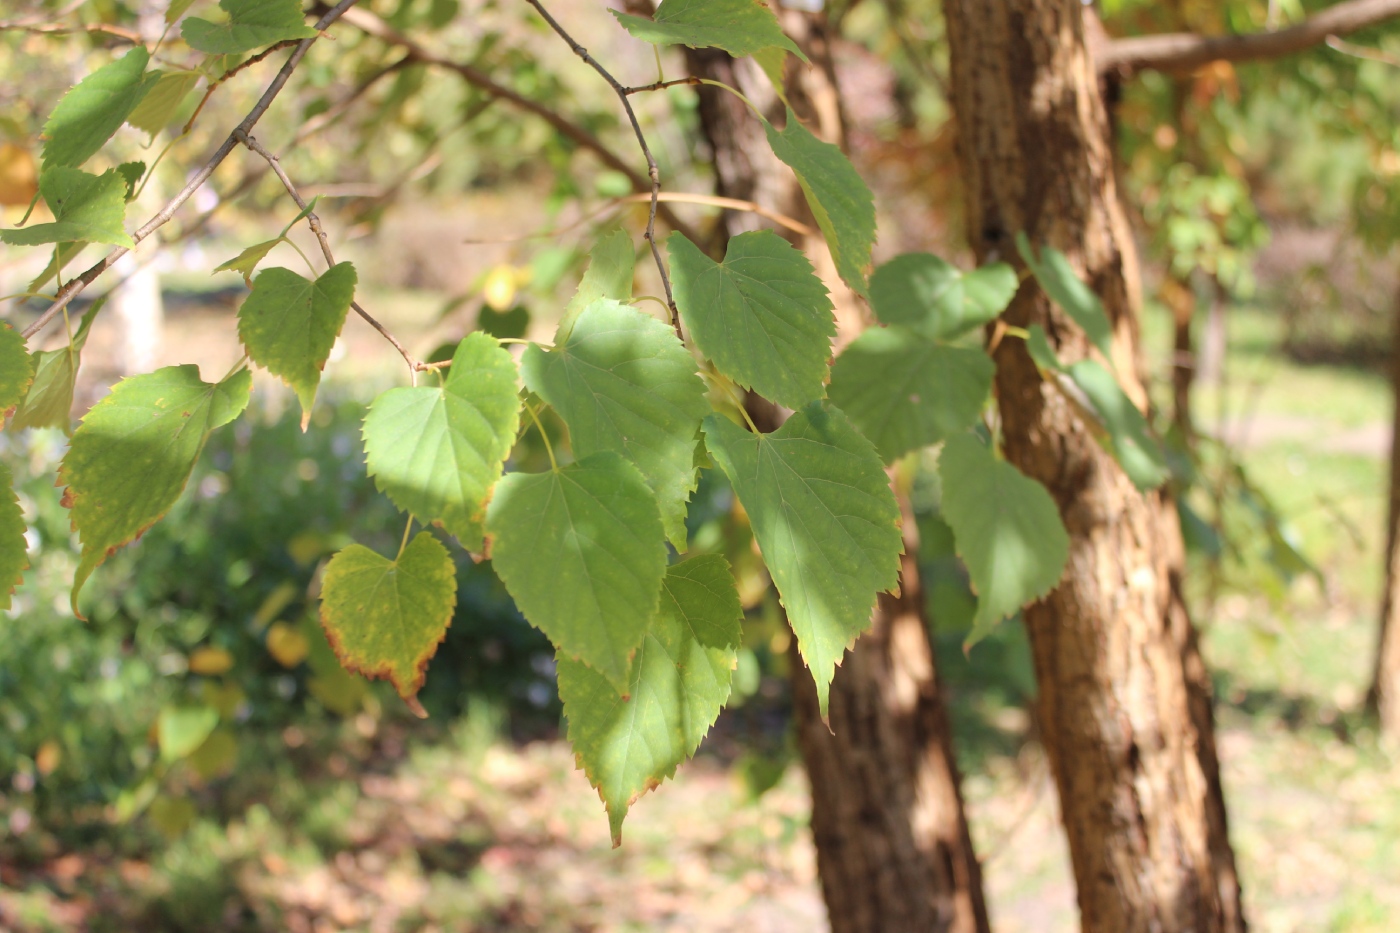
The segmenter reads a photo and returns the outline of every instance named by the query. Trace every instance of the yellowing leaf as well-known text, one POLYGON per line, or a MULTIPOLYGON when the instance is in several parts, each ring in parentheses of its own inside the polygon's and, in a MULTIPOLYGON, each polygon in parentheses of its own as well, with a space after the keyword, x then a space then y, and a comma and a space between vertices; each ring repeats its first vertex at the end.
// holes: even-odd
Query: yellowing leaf
POLYGON ((38 175, 35 161, 29 150, 14 143, 2 143, 0 147, 0 206, 26 206, 31 202, 38 190, 38 175))
POLYGON ((517 278, 515 269, 506 263, 492 268, 486 277, 483 286, 483 296, 486 303, 491 309, 499 313, 504 312, 512 307, 517 290, 517 278))
POLYGON ((416 535, 395 561, 384 557, 361 545, 353 544, 338 552, 326 566, 321 593, 321 623, 343 667, 371 678, 387 678, 415 712, 423 713, 414 699, 425 678, 427 664, 445 635, 456 604, 456 568, 445 547, 425 530, 416 535))
POLYGON ((234 661, 232 654, 223 648, 212 646, 204 646, 195 650, 189 657, 188 664, 190 673, 206 676, 216 676, 227 672, 233 667, 234 661))
POLYGON ((310 650, 310 643, 305 634, 298 629, 278 621, 268 628, 266 639, 266 645, 269 652, 279 664, 290 669, 296 667, 305 660, 310 650))

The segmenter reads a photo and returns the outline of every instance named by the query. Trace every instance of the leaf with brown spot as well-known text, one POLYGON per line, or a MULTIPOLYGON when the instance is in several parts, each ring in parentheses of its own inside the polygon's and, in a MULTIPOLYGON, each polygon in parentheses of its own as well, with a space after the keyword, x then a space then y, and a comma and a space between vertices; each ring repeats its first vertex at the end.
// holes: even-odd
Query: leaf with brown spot
POLYGON ((422 712, 414 698, 424 682, 427 664, 445 636, 456 604, 456 568, 446 548, 430 532, 421 531, 393 561, 355 543, 338 552, 326 566, 321 595, 321 623, 342 666, 371 678, 387 678, 415 712, 422 712))

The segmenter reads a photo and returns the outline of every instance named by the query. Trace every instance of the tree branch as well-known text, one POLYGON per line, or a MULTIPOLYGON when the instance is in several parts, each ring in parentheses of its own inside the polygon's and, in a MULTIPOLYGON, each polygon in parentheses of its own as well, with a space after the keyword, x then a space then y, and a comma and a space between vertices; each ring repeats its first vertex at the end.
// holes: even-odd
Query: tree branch
POLYGON ((1113 72, 1126 76, 1145 70, 1187 72, 1215 61, 1237 62, 1280 57, 1302 51, 1323 42, 1330 36, 1343 36, 1400 16, 1400 0, 1344 0, 1286 29, 1241 35, 1209 37, 1185 33, 1111 39, 1097 53, 1097 66, 1100 73, 1113 72))
MULTIPOLYGON (((301 41, 255 105, 206 162, 189 180, 183 189, 152 218, 130 236, 135 243, 139 243, 169 221, 180 207, 205 183, 238 143, 238 133, 247 134, 267 111, 313 43, 320 35, 301 41)), ((129 250, 119 246, 58 291, 53 302, 37 320, 24 330, 23 336, 27 340, 40 331, 77 296, 129 250)), ((358 0, 341 0, 314 25, 319 34, 343 15, 358 0)))
MULTIPOLYGON (((437 55, 396 30, 380 17, 368 10, 356 9, 345 14, 345 21, 383 42, 402 48, 410 60, 455 72, 468 83, 490 95, 506 101, 538 117, 582 148, 594 153, 604 165, 625 175, 634 189, 643 193, 651 189, 649 182, 594 135, 550 108, 496 81, 478 68, 437 55)), ((671 212, 663 209, 662 215, 667 224, 692 239, 697 239, 695 231, 671 212)))
MULTIPOLYGON (((308 208, 308 204, 300 195, 278 159, 259 142, 241 129, 236 129, 234 133, 240 143, 264 159, 300 210, 305 212, 308 225, 318 241, 323 257, 330 268, 336 264, 329 244, 329 239, 316 213, 308 208)), ((357 302, 352 300, 351 308, 393 346, 403 358, 409 367, 411 381, 416 384, 416 374, 421 364, 411 356, 398 340, 357 302)))
POLYGON ((601 76, 613 88, 630 122, 639 145, 647 163, 650 182, 650 204, 648 221, 644 236, 649 245, 664 288, 666 300, 678 338, 682 336, 678 309, 674 300, 668 271, 655 238, 655 221, 658 211, 660 188, 659 168, 647 142, 629 98, 629 90, 598 62, 552 17, 539 0, 526 0, 556 33, 560 36, 580 58, 601 76))

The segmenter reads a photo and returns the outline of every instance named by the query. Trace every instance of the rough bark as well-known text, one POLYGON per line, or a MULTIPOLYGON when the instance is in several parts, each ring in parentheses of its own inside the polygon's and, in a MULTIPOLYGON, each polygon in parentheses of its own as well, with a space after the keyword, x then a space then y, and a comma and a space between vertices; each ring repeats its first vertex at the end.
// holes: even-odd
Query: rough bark
MULTIPOLYGON (((950 733, 934 665, 917 566, 917 541, 909 536, 902 565, 900 598, 881 596, 871 626, 837 670, 830 692, 830 730, 821 721, 811 675, 797 658, 793 665, 793 688, 799 743, 813 791, 813 829, 819 872, 833 933, 986 933, 988 926, 980 875, 964 815, 950 733)), ((761 128, 738 98, 709 86, 700 89, 702 125, 713 149, 717 194, 751 201, 810 222, 803 196, 790 171, 772 156, 761 128)), ((788 11, 783 23, 817 65, 794 75, 788 96, 815 132, 838 144, 843 138, 839 104, 820 19, 788 11)), ((783 108, 754 64, 712 51, 691 51, 688 60, 692 73, 736 86, 780 122, 783 108)), ((802 244, 835 294, 841 339, 853 336, 862 326, 859 306, 834 273, 825 246, 819 240, 802 244)), ((759 225, 754 214, 728 211, 714 247, 721 253, 726 238, 759 225)), ((783 413, 758 400, 751 408, 761 428, 776 428, 783 413)))
MULTIPOLYGON (((1208 680, 1180 591, 1182 548, 1171 503, 1159 494, 1138 492, 1060 396, 1044 384, 1020 341, 1006 339, 996 348, 998 404, 1007 459, 1045 484, 1056 500, 1071 537, 1070 558, 1061 585, 1024 613, 1040 689, 1036 713, 1059 792, 1085 930, 1098 933, 1241 931, 1244 923, 1219 778, 1208 680)), ((1115 324, 1115 367, 1130 396, 1144 398, 1136 367, 1137 260, 1116 192, 1106 118, 1078 0, 946 0, 952 81, 971 242, 980 260, 1015 259, 1014 233, 1063 250, 1099 294, 1115 324)), ((1031 282, 1023 286, 1005 315, 1010 324, 1045 326, 1062 357, 1076 359, 1090 352, 1085 338, 1031 282)))
POLYGON ((1369 702, 1378 717, 1382 734, 1390 741, 1400 741, 1400 623, 1395 619, 1400 612, 1400 294, 1397 293, 1391 361, 1391 376, 1395 402, 1391 456, 1391 465, 1385 557, 1385 578, 1380 617, 1379 641, 1369 702))

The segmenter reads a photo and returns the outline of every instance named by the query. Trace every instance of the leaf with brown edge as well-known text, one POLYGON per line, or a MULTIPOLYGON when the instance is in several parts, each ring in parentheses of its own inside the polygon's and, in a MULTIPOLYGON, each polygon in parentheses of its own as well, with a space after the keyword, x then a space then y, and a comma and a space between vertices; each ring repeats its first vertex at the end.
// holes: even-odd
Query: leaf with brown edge
POLYGON ((11 595, 22 580, 22 572, 29 567, 23 515, 13 489, 12 475, 7 466, 0 462, 0 611, 7 610, 11 607, 11 595))
POLYGON ((320 620, 341 665, 368 677, 388 679, 417 715, 427 716, 415 698, 424 681, 427 664, 444 638, 456 605, 456 570, 447 549, 428 531, 422 531, 406 546, 396 560, 390 560, 361 545, 352 544, 338 552, 327 565, 322 584, 320 620))
POLYGON ((215 385, 201 380, 198 366, 187 364, 125 379, 85 415, 60 466, 59 483, 67 487, 63 498, 81 542, 81 555, 72 590, 73 610, 78 617, 77 597, 85 581, 101 563, 160 519, 179 497, 210 432, 236 418, 248 404, 252 376, 246 368, 215 385))

